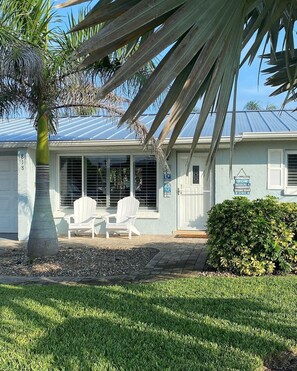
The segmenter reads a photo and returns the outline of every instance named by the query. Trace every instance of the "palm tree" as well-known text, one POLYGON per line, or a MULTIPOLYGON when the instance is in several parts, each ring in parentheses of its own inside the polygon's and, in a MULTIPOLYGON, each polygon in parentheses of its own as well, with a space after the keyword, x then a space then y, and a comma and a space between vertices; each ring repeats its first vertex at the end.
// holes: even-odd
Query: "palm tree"
MULTIPOLYGON (((286 81, 286 88, 289 92, 293 91, 296 75, 296 51, 294 47, 294 24, 297 14, 297 5, 296 0, 178 0, 156 0, 152 2, 144 0, 109 0, 97 2, 82 22, 73 31, 94 25, 104 23, 102 30, 80 46, 77 51, 77 56, 84 59, 81 66, 86 66, 125 45, 130 44, 149 32, 149 35, 140 47, 103 87, 101 92, 103 96, 115 89, 151 59, 163 53, 162 59, 143 87, 134 99, 123 117, 121 121, 137 119, 158 97, 169 86, 170 88, 159 110, 148 134, 147 140, 152 137, 168 112, 169 117, 158 138, 160 146, 172 129, 171 137, 167 150, 168 155, 187 118, 199 99, 203 100, 190 153, 191 156, 195 149, 208 114, 212 111, 216 111, 216 119, 208 159, 208 165, 212 163, 221 135, 229 102, 233 93, 233 116, 231 132, 231 151, 234 143, 237 81, 240 66, 246 62, 252 63, 263 42, 272 46, 269 55, 276 71, 280 69, 277 45, 281 45, 283 60, 287 61, 291 58, 295 63, 290 69, 285 63, 280 77, 286 81)), ((87 0, 70 0, 60 6, 68 6, 81 3, 87 0)), ((267 81, 273 83, 275 79, 267 81)))
MULTIPOLYGON (((122 114, 117 105, 119 101, 115 95, 110 95, 105 99, 99 101, 97 97, 98 89, 95 82, 100 82, 101 78, 91 77, 84 71, 78 71, 77 64, 70 58, 78 41, 82 39, 85 32, 81 32, 79 37, 72 37, 51 27, 55 15, 48 0, 29 0, 25 2, 21 0, 10 1, 2 0, 0 8, 0 16, 6 20, 0 27, 4 31, 0 51, 0 85, 1 89, 0 110, 1 115, 8 114, 19 109, 26 109, 34 119, 34 124, 37 131, 36 158, 36 189, 33 216, 28 244, 28 254, 29 258, 56 254, 58 250, 58 241, 49 196, 49 144, 48 137, 50 132, 55 132, 58 124, 58 117, 60 109, 81 108, 88 109, 93 108, 106 110, 122 114), (5 39, 5 30, 9 30, 9 37, 5 39), (16 42, 17 38, 21 42, 16 42)), ((100 68, 100 63, 96 63, 97 72, 108 70, 106 66, 100 68)), ((137 124, 133 127, 140 132, 144 129, 137 124)), ((88 36, 92 36, 92 31, 87 31, 88 36)), ((113 60, 109 59, 112 66, 113 60)))
POLYGON ((276 105, 269 103, 268 102, 265 109, 268 110, 277 110, 277 109, 276 105))
POLYGON ((249 101, 245 104, 244 109, 245 110, 261 110, 262 108, 259 102, 257 101, 249 101))
POLYGON ((55 254, 58 249, 57 237, 49 197, 49 168, 48 128, 54 129, 53 117, 47 110, 49 103, 47 99, 47 80, 49 76, 46 65, 49 54, 47 50, 49 39, 48 26, 51 19, 48 3, 40 1, 36 3, 32 1, 24 2, 17 1, 13 2, 3 1, 1 5, 1 16, 6 21, 2 23, 2 28, 10 31, 7 41, 2 36, 2 45, 0 78, 2 91, 1 102, 2 113, 8 114, 13 106, 14 112, 24 107, 35 116, 34 123, 37 129, 36 166, 36 189, 34 211, 28 246, 28 255, 32 257, 41 255, 40 248, 44 254, 55 254), (39 65, 30 63, 31 51, 39 57, 39 65), (28 45, 28 52, 25 59, 23 58, 24 52, 28 45), (23 47, 18 42, 14 42, 14 38, 18 38, 23 47), (10 52, 5 54, 6 50, 10 52))

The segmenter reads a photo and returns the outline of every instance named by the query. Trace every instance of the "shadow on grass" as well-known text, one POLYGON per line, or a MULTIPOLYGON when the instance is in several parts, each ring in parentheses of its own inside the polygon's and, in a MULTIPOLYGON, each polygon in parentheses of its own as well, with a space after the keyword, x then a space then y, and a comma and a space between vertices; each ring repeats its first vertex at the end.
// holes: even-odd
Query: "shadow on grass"
MULTIPOLYGON (((166 369, 183 370, 224 370, 231 369, 250 370, 261 366, 261 360, 273 353, 286 350, 297 341, 296 326, 293 321, 288 322, 289 313, 285 313, 283 306, 261 299, 261 294, 256 292, 249 298, 242 297, 242 292, 228 294, 228 285, 224 285, 224 279, 205 279, 174 281, 160 284, 105 287, 63 287, 59 286, 5 287, 0 287, 1 309, 2 313, 0 339, 2 343, 7 342, 18 351, 30 357, 27 361, 33 369, 37 365, 42 365, 42 360, 47 360, 48 366, 54 369, 84 369, 162 370, 166 369), (20 343, 14 334, 15 330, 32 335, 34 340, 20 343), (211 292, 217 291, 217 284, 222 284, 222 297, 216 297, 211 292), (16 327, 13 331, 12 322, 6 319, 15 317, 16 327), (207 289, 199 283, 208 280, 207 289), (40 334, 34 339, 34 334, 36 330, 40 334), (5 316, 6 311, 11 313, 5 316)), ((236 279, 237 285, 242 289, 247 281, 236 279)))

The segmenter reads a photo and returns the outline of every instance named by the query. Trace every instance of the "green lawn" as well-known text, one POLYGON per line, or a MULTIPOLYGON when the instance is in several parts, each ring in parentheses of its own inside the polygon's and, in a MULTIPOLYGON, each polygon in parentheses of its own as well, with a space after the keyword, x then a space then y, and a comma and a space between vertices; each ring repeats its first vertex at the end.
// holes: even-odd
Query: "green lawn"
POLYGON ((190 370, 252 370, 261 369, 264 359, 276 353, 297 348, 297 326, 296 322, 297 294, 297 276, 280 277, 238 278, 204 277, 193 279, 175 280, 150 284, 139 284, 123 286, 96 287, 92 286, 0 286, 0 370, 190 370))

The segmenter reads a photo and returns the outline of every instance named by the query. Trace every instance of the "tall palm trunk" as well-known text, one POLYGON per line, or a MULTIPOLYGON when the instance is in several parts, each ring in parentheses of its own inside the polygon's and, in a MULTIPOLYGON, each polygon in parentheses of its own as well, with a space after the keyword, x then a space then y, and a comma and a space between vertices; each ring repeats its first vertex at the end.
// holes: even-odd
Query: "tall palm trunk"
MULTIPOLYGON (((38 117, 37 128, 36 168, 36 185, 35 200, 33 216, 27 249, 28 249, 28 257, 31 258, 53 255, 58 252, 58 242, 56 230, 51 207, 49 191, 49 154, 48 131, 48 119, 47 114, 43 113, 38 117)), ((40 112, 44 112, 44 110, 40 110, 40 112)))

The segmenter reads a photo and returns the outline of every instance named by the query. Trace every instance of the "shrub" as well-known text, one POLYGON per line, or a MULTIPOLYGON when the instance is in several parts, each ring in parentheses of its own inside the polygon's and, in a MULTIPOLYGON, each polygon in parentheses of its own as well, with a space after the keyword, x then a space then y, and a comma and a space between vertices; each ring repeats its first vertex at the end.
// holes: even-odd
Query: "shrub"
POLYGON ((280 206, 282 210, 283 216, 283 220, 287 226, 291 229, 294 234, 293 238, 296 242, 297 240, 297 203, 290 203, 286 202, 288 203, 280 203, 280 206))
POLYGON ((208 235, 209 263, 215 268, 219 270, 226 270, 237 274, 250 275, 257 275, 270 274, 276 271, 290 272, 296 269, 297 261, 297 244, 296 240, 297 220, 297 204, 280 203, 273 197, 251 201, 244 197, 237 197, 232 200, 227 200, 220 204, 215 205, 209 213, 208 224, 208 235))

